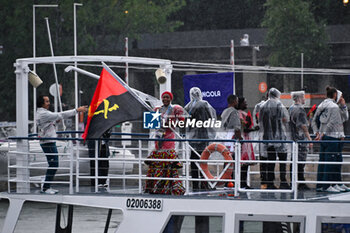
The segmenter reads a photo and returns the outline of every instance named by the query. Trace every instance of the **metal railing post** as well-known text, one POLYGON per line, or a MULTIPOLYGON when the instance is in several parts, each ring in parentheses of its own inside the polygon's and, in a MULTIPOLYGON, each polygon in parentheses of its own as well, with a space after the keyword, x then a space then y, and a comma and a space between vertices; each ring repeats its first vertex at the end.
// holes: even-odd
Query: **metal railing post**
POLYGON ((186 190, 186 194, 190 193, 189 192, 189 179, 190 171, 189 173, 190 165, 190 161, 189 163, 190 156, 189 156, 190 154, 188 150, 188 143, 186 143, 185 146, 185 150, 186 166, 186 186, 185 184, 186 190))
POLYGON ((123 189, 124 191, 126 186, 125 173, 125 154, 126 146, 123 142, 123 160, 124 158, 122 165, 123 163, 122 170, 123 168, 123 173, 122 173, 124 178, 122 180, 123 189))
POLYGON ((98 157, 99 147, 98 149, 99 140, 95 140, 95 159, 94 157, 95 163, 95 177, 94 175, 95 183, 95 192, 98 192, 98 174, 99 176, 98 171, 98 157))
POLYGON ((139 167, 139 173, 138 177, 139 181, 139 192, 141 195, 142 191, 142 160, 141 162, 142 158, 142 151, 141 149, 142 145, 142 141, 140 140, 138 140, 139 144, 138 142, 139 146, 138 151, 139 155, 139 159, 138 163, 139 167))
MULTIPOLYGON (((79 145, 79 141, 77 141, 76 148, 76 192, 79 192, 79 188, 80 184, 79 182, 80 174, 79 176, 80 172, 80 164, 79 162, 80 158, 79 145)), ((90 161, 89 162, 90 164, 90 161)))
POLYGON ((234 194, 235 192, 235 196, 238 196, 238 190, 240 187, 240 165, 241 149, 240 147, 241 145, 239 141, 236 141, 235 144, 235 177, 234 176, 235 186, 234 184, 235 189, 234 194))
POLYGON ((291 180, 292 185, 292 189, 294 192, 294 199, 297 199, 298 192, 297 183, 297 174, 298 168, 297 170, 298 162, 298 144, 295 142, 293 142, 292 145, 292 182, 291 180))
POLYGON ((7 160, 9 161, 7 161, 8 165, 7 167, 8 173, 8 193, 10 193, 10 177, 11 179, 10 174, 10 167, 11 155, 10 151, 11 151, 10 145, 10 141, 8 141, 8 146, 9 150, 8 148, 7 160))
MULTIPOLYGON (((70 164, 69 168, 70 166, 69 173, 69 194, 73 194, 74 190, 73 192, 73 169, 74 165, 73 167, 74 157, 73 159, 74 155, 74 151, 72 143, 72 141, 69 141, 68 143, 70 150, 70 164)), ((77 141, 76 145, 78 145, 79 142, 77 141)))

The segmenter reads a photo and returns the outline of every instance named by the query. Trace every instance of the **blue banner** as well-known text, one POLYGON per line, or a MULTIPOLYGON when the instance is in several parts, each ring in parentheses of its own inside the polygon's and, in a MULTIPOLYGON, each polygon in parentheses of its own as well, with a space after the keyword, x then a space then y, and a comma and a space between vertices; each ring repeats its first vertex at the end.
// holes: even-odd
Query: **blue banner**
POLYGON ((233 71, 228 73, 216 73, 206 74, 190 75, 186 75, 183 77, 183 81, 185 101, 185 106, 190 100, 189 92, 192 87, 197 87, 201 89, 203 95, 203 99, 209 102, 217 112, 217 115, 221 114, 226 107, 227 109, 227 97, 233 93, 234 89, 234 75, 233 71))

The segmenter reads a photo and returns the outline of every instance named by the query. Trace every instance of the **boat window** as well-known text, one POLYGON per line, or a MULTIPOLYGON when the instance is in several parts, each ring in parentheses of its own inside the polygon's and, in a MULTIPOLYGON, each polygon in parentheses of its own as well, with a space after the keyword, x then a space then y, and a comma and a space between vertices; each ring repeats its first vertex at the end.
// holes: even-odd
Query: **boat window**
POLYGON ((1 199, 0 197, 0 229, 2 229, 4 224, 5 219, 9 205, 9 203, 8 199, 1 199))
POLYGON ((305 216, 288 216, 266 215, 240 214, 236 215, 235 224, 235 233, 272 233, 270 232, 279 233, 291 232, 296 233, 304 233, 305 221, 305 216))
POLYGON ((26 201, 23 205, 18 221, 15 228, 15 233, 28 232, 54 232, 55 227, 56 205, 51 203, 44 203, 32 202, 26 201))
MULTIPOLYGON (((119 210, 110 210, 106 208, 100 208, 83 206, 73 205, 60 205, 49 203, 29 202, 25 202, 19 217, 15 230, 15 232, 35 232, 39 233, 54 232, 60 227, 62 229, 70 229, 72 230, 67 232, 115 232, 123 218, 122 212, 119 210), (56 215, 58 211, 61 215, 56 215), (57 220, 56 216, 60 216, 57 220), (57 222, 61 224, 56 224, 57 222)), ((67 231, 62 230, 58 232, 65 232, 67 231)))
POLYGON ((350 217, 331 217, 327 216, 329 217, 317 217, 317 233, 346 233, 350 232, 350 217))
POLYGON ((224 232, 223 229, 223 217, 221 216, 206 216, 200 215, 202 216, 188 215, 172 215, 163 231, 163 233, 168 233, 172 232, 181 233, 190 233, 201 232, 216 233, 220 233, 224 232))

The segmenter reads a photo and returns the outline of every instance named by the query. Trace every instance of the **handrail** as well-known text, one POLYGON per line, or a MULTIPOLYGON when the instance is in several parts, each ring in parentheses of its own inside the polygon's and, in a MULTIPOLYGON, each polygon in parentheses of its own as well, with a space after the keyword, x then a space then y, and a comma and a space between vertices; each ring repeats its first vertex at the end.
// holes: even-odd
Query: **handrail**
MULTIPOLYGON (((71 158, 70 169, 70 180, 69 184, 73 187, 73 176, 76 176, 76 189, 79 193, 79 179, 87 180, 88 179, 95 179, 95 184, 99 178, 131 180, 138 180, 139 184, 139 194, 143 191, 142 186, 142 182, 146 180, 181 180, 186 182, 185 187, 188 195, 190 193, 189 182, 198 181, 198 178, 192 178, 190 174, 190 163, 196 163, 201 171, 199 164, 207 162, 211 165, 215 163, 219 166, 232 163, 234 166, 234 179, 228 179, 222 180, 218 178, 211 179, 205 178, 205 182, 213 182, 209 185, 214 186, 219 182, 231 182, 235 183, 234 195, 239 195, 239 192, 265 192, 294 193, 295 200, 297 197, 297 188, 299 183, 310 183, 315 184, 330 183, 332 184, 337 182, 318 182, 314 180, 300 181, 297 177, 297 164, 307 164, 311 162, 307 161, 298 161, 298 144, 305 143, 319 143, 323 142, 330 143, 339 143, 340 141, 299 141, 295 142, 290 140, 241 140, 241 141, 225 139, 169 139, 147 138, 112 138, 108 141, 138 141, 139 147, 135 148, 128 148, 124 147, 119 149, 124 151, 124 158, 100 158, 96 156, 92 158, 80 157, 77 149, 73 149, 71 153, 76 157, 73 162, 73 155, 71 158), (182 148, 177 151, 183 153, 182 157, 173 160, 172 162, 179 161, 184 163, 182 174, 177 178, 150 178, 145 175, 145 161, 152 161, 167 162, 170 160, 164 159, 153 159, 145 158, 145 154, 151 149, 143 146, 142 141, 167 141, 190 142, 216 142, 220 143, 227 142, 231 142, 235 143, 235 154, 241 154, 241 143, 282 143, 291 144, 292 150, 288 152, 291 153, 292 159, 287 161, 271 160, 241 160, 240 156, 237 156, 231 161, 217 159, 211 160, 200 160, 190 159, 185 143, 182 143, 182 148), (269 164, 273 163, 278 164, 293 164, 293 177, 291 177, 291 189, 269 190, 265 190, 257 188, 253 190, 246 190, 240 187, 240 179, 241 163, 254 163, 259 164, 264 163, 269 164), (83 161, 95 161, 95 165, 100 161, 107 161, 123 164, 137 164, 139 169, 138 173, 130 175, 126 174, 121 175, 113 174, 105 176, 87 176, 79 172, 79 163, 83 163, 83 161), (125 150, 131 150, 136 151, 138 148, 138 155, 133 158, 125 158, 125 150), (76 162, 76 172, 74 174, 73 163, 76 162)), ((58 138, 22 137, 8 137, 12 140, 46 140, 69 141, 76 140, 78 143, 72 147, 76 146, 84 139, 78 138, 58 138)), ((325 162, 313 161, 312 164, 338 164, 349 165, 350 162, 325 162)), ((25 168, 25 166, 12 165, 8 167, 14 169, 19 168, 25 168)), ((26 154, 24 151, 11 151, 12 154, 21 153, 26 154)), ((29 166, 29 169, 42 169, 36 166, 35 167, 29 166)), ((8 180, 11 182, 20 182, 15 179, 8 180)), ((350 181, 344 181, 343 184, 349 184, 350 181)), ((344 143, 350 143, 350 141, 341 141, 344 143)), ((97 185, 94 190, 98 192, 97 185)), ((220 177, 221 174, 217 173, 217 177, 220 177)), ((35 152, 42 155, 45 153, 35 152)), ((95 142, 103 140, 100 138, 95 142)), ((28 181, 34 184, 35 181, 28 181)), ((33 153, 28 151, 28 155, 33 153)), ((342 173, 344 176, 349 174, 342 173)), ((99 174, 96 170, 95 174, 99 174)), ((344 158, 349 156, 344 155, 344 158)))
MULTIPOLYGON (((258 142, 258 143, 266 141, 266 142, 270 143, 274 143, 285 142, 291 143, 294 141, 292 140, 238 140, 241 142, 253 143, 258 142)), ((165 141, 172 141, 170 140, 179 141, 189 141, 193 140, 204 141, 222 141, 226 142, 227 139, 155 139, 158 141, 164 140, 165 141)), ((124 136, 122 135, 129 136, 148 136, 151 134, 147 133, 128 133, 116 132, 112 132, 111 135, 120 136, 124 136)), ((37 133, 33 134, 28 134, 28 138, 24 137, 19 137, 13 136, 7 138, 9 139, 23 139, 34 138, 34 140, 40 140, 37 133)), ((63 134, 81 134, 85 132, 83 131, 77 131, 71 130, 73 131, 57 131, 56 133, 60 135, 63 134)), ((295 142, 302 143, 317 143, 322 142, 321 140, 317 141, 299 140, 295 142)), ((115 138, 110 138, 110 140, 132 140, 132 138, 121 138, 113 139, 115 138)), ((91 139, 86 139, 89 140, 103 140, 100 138, 89 138, 91 139)), ((84 140, 81 138, 71 138, 71 140, 84 140)), ((345 135, 345 139, 350 139, 350 135, 345 135)), ((311 138, 315 138, 317 136, 315 135, 310 135, 311 138)), ((49 140, 46 138, 42 138, 42 140, 49 140)), ((152 138, 146 138, 144 140, 149 140, 152 138)), ((328 140, 326 141, 328 142, 332 142, 334 141, 328 140)), ((236 141, 237 140, 232 140, 232 142, 236 141)), ((67 139, 69 138, 63 138, 65 139, 63 140, 67 139)), ((181 135, 184 136, 186 135, 181 135)), ((49 138, 52 139, 54 138, 49 138)), ((61 140, 63 139, 58 139, 61 140)), ((340 141, 335 141, 338 142, 340 141)))
MULTIPOLYGON (((154 138, 108 138, 109 141, 139 141, 137 140, 146 141, 163 141, 194 142, 229 142, 250 143, 284 143, 291 144, 295 141, 289 140, 246 140, 224 139, 174 139, 154 138)), ((12 137, 8 137, 8 139, 13 140, 49 140, 70 141, 84 141, 84 139, 80 138, 71 138, 49 137, 24 137, 10 136, 12 137)), ((330 140, 308 141, 309 140, 301 141, 299 140, 295 142, 298 143, 320 143, 324 142, 331 143, 340 143, 338 142, 346 143, 350 143, 350 139, 349 141, 343 140, 342 141, 336 140, 330 140)), ((86 139, 89 140, 106 140, 102 138, 89 138, 91 139, 86 139)))

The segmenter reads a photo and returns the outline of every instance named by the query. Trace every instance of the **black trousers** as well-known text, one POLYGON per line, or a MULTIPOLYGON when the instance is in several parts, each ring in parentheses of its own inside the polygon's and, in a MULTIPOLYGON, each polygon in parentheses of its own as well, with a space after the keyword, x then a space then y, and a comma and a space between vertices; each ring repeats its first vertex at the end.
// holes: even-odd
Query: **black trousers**
MULTIPOLYGON (((298 160, 301 161, 306 161, 307 155, 307 148, 305 143, 305 146, 303 146, 299 145, 298 152, 298 160)), ((304 173, 304 169, 306 164, 299 164, 297 165, 298 175, 298 179, 299 181, 303 181, 305 180, 304 173)), ((294 165, 290 164, 290 179, 292 182, 292 174, 293 166, 294 165)))
POLYGON ((242 164, 241 167, 241 188, 247 187, 248 186, 247 183, 247 177, 249 165, 247 164, 242 164))
MULTIPOLYGON (((109 161, 107 160, 100 160, 97 165, 98 167, 98 176, 108 176, 109 165, 109 161)), ((108 158, 109 156, 109 149, 107 145, 105 144, 101 145, 100 142, 98 146, 99 148, 98 158, 108 158)), ((95 142, 93 141, 88 141, 89 154, 89 158, 95 158, 95 142)), ((90 160, 90 176, 95 176, 95 160, 90 160)), ((98 184, 106 184, 106 178, 99 178, 98 180, 98 184)), ((91 180, 91 186, 95 186, 95 180, 93 177, 91 180)))
MULTIPOLYGON (((275 163, 260 163, 261 183, 262 184, 273 185, 273 184, 275 177, 274 168, 275 170, 275 163)), ((274 146, 271 146, 267 148, 267 158, 261 157, 261 160, 267 160, 271 161, 276 160, 277 156, 279 160, 280 161, 286 161, 287 157, 287 153, 283 152, 277 152, 274 146)), ((280 179, 281 183, 285 183, 286 181, 286 163, 281 163, 279 164, 280 170, 280 179)))

